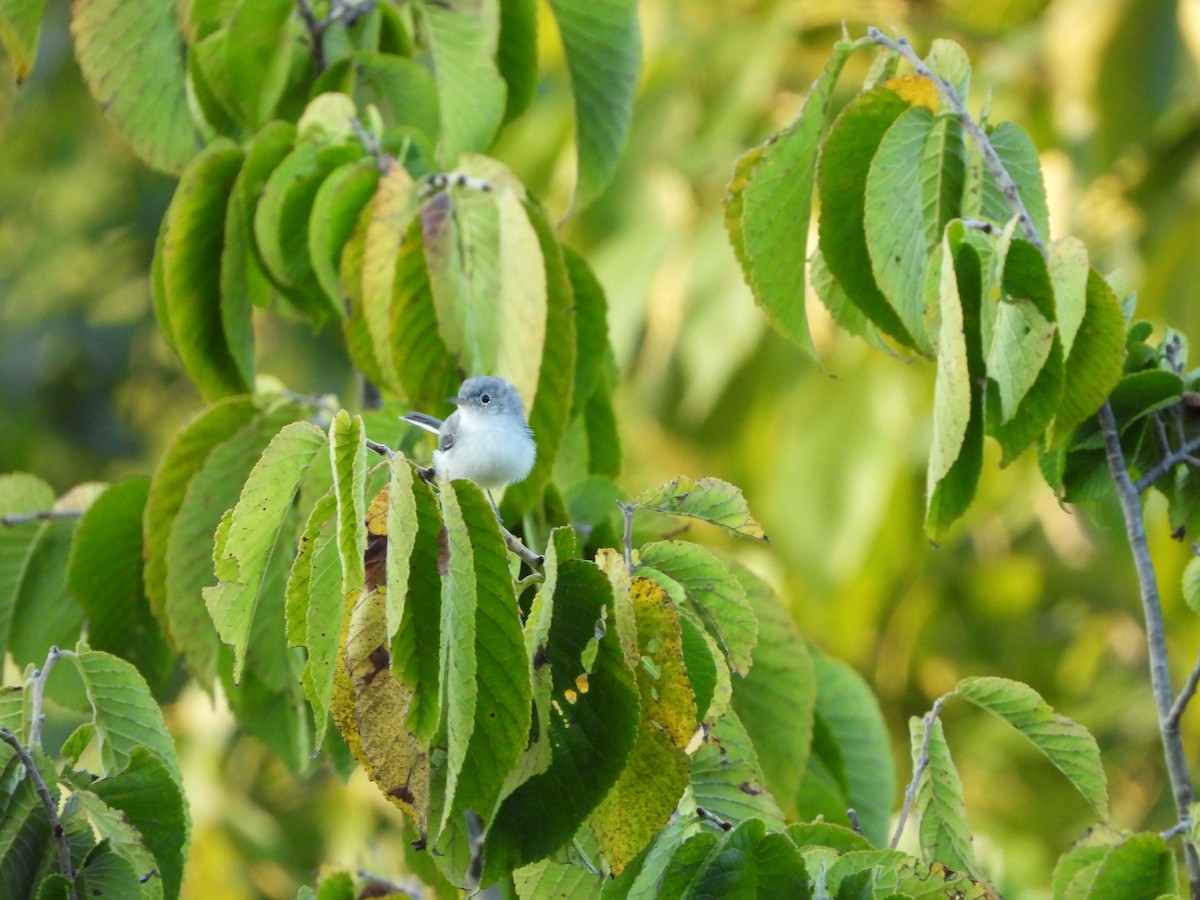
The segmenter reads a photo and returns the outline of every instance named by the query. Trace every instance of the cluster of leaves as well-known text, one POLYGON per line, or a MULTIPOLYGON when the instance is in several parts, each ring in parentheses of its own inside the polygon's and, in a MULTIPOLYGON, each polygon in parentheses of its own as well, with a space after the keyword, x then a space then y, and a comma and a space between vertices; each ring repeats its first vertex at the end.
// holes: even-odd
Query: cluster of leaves
MULTIPOLYGON (((862 90, 833 118, 829 99, 847 57, 875 41, 839 42, 795 123, 738 160, 727 200, 726 224, 746 277, 767 317, 783 334, 812 349, 803 300, 806 260, 791 248, 804 247, 814 193, 820 204, 818 248, 809 261, 812 287, 837 322, 854 333, 936 362, 937 374, 927 486, 926 530, 936 540, 971 505, 981 469, 984 435, 996 439, 1005 465, 1031 446, 1038 448, 1046 477, 1059 492, 1078 475, 1068 463, 1077 430, 1105 402, 1121 378, 1127 327, 1116 291, 1089 263, 1085 246, 1069 237, 1050 243, 1046 197, 1036 150, 1025 131, 1009 121, 983 127, 989 144, 1015 184, 1016 197, 1010 197, 980 148, 966 139, 960 110, 948 105, 931 79, 915 74, 897 75, 898 55, 882 48, 862 90), (1031 232, 1019 231, 1013 200, 1024 203, 1031 232)), ((935 41, 925 64, 965 102, 972 75, 964 51, 951 41, 935 41)))

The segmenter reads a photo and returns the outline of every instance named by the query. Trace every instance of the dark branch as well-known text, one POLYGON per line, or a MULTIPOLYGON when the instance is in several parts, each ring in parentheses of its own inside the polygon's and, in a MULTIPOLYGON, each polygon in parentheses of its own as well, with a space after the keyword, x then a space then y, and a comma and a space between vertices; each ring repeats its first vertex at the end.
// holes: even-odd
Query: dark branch
POLYGON ((1172 453, 1165 456, 1156 464, 1145 472, 1141 476, 1133 486, 1137 494, 1142 494, 1157 480, 1171 471, 1177 465, 1190 462, 1190 458, 1200 450, 1200 436, 1185 444, 1172 453))
POLYGON ((0 518, 0 525, 9 527, 32 522, 63 519, 72 519, 82 517, 83 510, 56 510, 50 509, 27 513, 19 513, 7 514, 0 518))
POLYGON ((72 900, 76 900, 76 894, 74 889, 75 873, 71 857, 70 844, 58 813, 57 805, 31 754, 7 728, 0 728, 0 740, 8 744, 13 748, 32 781, 36 791, 40 798, 46 813, 56 847, 60 874, 70 882, 69 895, 72 900))

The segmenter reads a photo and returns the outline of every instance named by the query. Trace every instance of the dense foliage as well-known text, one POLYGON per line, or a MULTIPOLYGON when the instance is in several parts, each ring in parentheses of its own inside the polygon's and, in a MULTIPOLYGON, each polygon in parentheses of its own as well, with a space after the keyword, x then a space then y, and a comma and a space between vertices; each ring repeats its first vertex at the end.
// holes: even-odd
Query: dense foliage
MULTIPOLYGON (((168 439, 152 474, 55 493, 32 474, 0 476, 0 642, 25 674, 5 692, 0 873, 13 896, 177 896, 190 827, 179 764, 160 709, 187 679, 227 701, 239 725, 301 777, 320 759, 345 775, 359 766, 406 819, 408 867, 433 891, 500 884, 523 896, 727 896, 741 892, 823 897, 995 896, 988 869, 978 858, 939 712, 955 696, 998 717, 1050 760, 1105 827, 1064 855, 1055 871, 1055 896, 1162 896, 1179 889, 1169 837, 1187 846, 1190 787, 1174 793, 1181 826, 1165 836, 1108 829, 1109 794, 1096 740, 1023 683, 994 676, 961 678, 910 726, 914 775, 897 822, 892 758, 877 700, 856 673, 802 636, 768 584, 728 553, 679 539, 676 519, 703 521, 756 541, 767 537, 738 489, 720 479, 677 477, 660 487, 623 493, 608 299, 586 256, 566 245, 542 202, 492 152, 501 127, 529 109, 538 81, 539 22, 534 2, 411 3, 197 0, 189 4, 92 0, 72 7, 73 42, 83 77, 106 115, 146 164, 180 176, 159 230, 150 275, 157 330, 208 404, 168 439), (395 418, 399 410, 437 409, 467 373, 503 374, 525 395, 540 451, 532 476, 503 495, 501 526, 485 495, 468 482, 427 484, 412 461, 428 452, 395 418), (359 382, 343 396, 306 393, 258 370, 276 319, 332 335, 359 382), (912 855, 895 849, 910 810, 918 832, 912 855), (42 738, 46 709, 79 726, 42 738)), ((725 226, 753 295, 773 326, 812 353, 816 349, 804 301, 806 272, 833 321, 874 345, 936 363, 924 528, 941 541, 974 502, 990 435, 1005 465, 1034 449, 1043 478, 1063 501, 1102 501, 1117 487, 1165 494, 1173 527, 1188 529, 1197 511, 1189 458, 1196 441, 1185 340, 1174 330, 1155 342, 1123 283, 1096 271, 1079 239, 1051 240, 1041 163, 1030 137, 1013 122, 975 124, 966 110, 972 68, 958 44, 937 40, 922 64, 904 44, 876 34, 838 43, 794 122, 737 161, 725 204, 725 226), (861 88, 843 107, 833 97, 853 54, 874 53, 861 88), (814 198, 821 209, 815 253, 804 252, 814 198)), ((574 105, 575 211, 601 198, 628 135, 640 44, 633 2, 553 0, 574 105)), ((42 4, 0 4, 0 31, 19 82, 32 70, 42 4)), ((318 896, 353 896, 347 872, 325 872, 318 896)))

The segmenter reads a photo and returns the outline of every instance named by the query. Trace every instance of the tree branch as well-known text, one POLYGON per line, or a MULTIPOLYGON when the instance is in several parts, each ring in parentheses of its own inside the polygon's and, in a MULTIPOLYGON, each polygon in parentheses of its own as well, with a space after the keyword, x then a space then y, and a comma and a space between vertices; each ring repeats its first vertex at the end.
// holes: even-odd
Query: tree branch
POLYGON ((57 510, 52 509, 26 513, 18 513, 8 514, 0 517, 0 525, 8 527, 34 522, 53 520, 78 518, 82 516, 83 510, 57 510))
POLYGON ((57 646, 52 646, 48 652, 44 665, 33 673, 30 684, 31 707, 29 740, 30 746, 40 746, 40 737, 45 717, 42 709, 46 682, 54 665, 62 654, 57 646))
POLYGON ((905 37, 890 38, 874 27, 869 27, 868 36, 876 43, 892 50, 908 61, 916 73, 932 81, 947 104, 955 113, 982 157, 985 166, 994 179, 1017 216, 1019 226, 1024 237, 1045 256, 1046 250, 1021 197, 1017 185, 1007 171, 987 136, 970 115, 952 85, 939 77, 921 60, 905 37))
POLYGON ((1178 729, 1183 715, 1187 707, 1200 685, 1200 658, 1199 656, 1179 693, 1171 707, 1168 720, 1171 726, 1178 729))
POLYGON ((939 714, 942 706, 950 695, 944 695, 936 700, 930 710, 923 718, 923 741, 916 765, 914 766, 912 779, 905 789, 905 797, 889 847, 895 850, 901 837, 909 814, 917 793, 919 784, 924 772, 930 763, 930 755, 929 750, 933 725, 939 714))
POLYGON ((505 540, 506 546, 533 569, 541 571, 544 564, 544 556, 536 554, 504 526, 500 523, 500 529, 505 540))
POLYGON ((58 813, 57 805, 31 754, 7 728, 0 728, 0 740, 8 744, 13 748, 32 781, 36 791, 41 800, 47 816, 57 851, 59 870, 63 877, 70 881, 69 894, 71 900, 77 900, 74 887, 75 873, 71 857, 70 844, 58 813))
MULTIPOLYGON (((1132 552, 1139 584, 1147 635, 1152 692, 1154 696, 1165 760, 1179 822, 1190 823, 1189 810, 1193 797, 1179 725, 1179 715, 1175 715, 1175 706, 1187 702, 1182 691, 1179 700, 1173 699, 1162 610, 1154 567, 1149 551, 1139 488, 1131 480, 1120 442, 1117 424, 1110 404, 1106 402, 1098 413, 1108 463, 1124 518, 1128 542, 1132 552)), ((1185 842, 1185 854, 1192 898, 1200 898, 1200 856, 1192 842, 1185 842)))
POLYGON ((367 448, 384 457, 390 460, 394 458, 396 454, 391 448, 383 444, 370 439, 365 439, 364 442, 367 448))
POLYGON ((1156 480, 1169 472, 1177 465, 1188 462, 1190 457, 1200 450, 1200 436, 1180 447, 1175 451, 1163 457, 1159 462, 1142 474, 1133 487, 1139 495, 1145 492, 1156 480))
POLYGON ((628 569, 631 574, 636 570, 632 558, 632 539, 633 519, 636 506, 632 504, 626 504, 618 499, 617 504, 623 513, 624 519, 623 548, 625 561, 628 569))

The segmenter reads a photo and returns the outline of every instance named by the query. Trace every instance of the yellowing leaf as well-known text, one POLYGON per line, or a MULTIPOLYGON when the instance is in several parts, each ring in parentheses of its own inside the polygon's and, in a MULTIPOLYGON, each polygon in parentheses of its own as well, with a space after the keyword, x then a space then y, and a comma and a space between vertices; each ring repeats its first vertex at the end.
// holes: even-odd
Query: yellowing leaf
POLYGON ((913 106, 922 106, 936 113, 940 103, 937 86, 927 77, 914 73, 910 73, 893 77, 882 82, 882 86, 892 91, 913 106))

